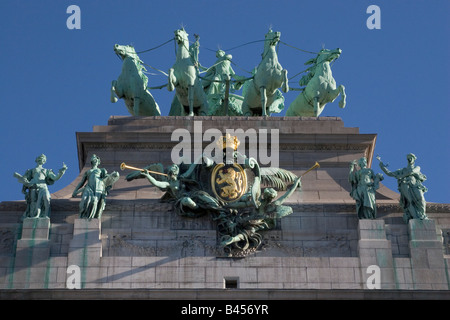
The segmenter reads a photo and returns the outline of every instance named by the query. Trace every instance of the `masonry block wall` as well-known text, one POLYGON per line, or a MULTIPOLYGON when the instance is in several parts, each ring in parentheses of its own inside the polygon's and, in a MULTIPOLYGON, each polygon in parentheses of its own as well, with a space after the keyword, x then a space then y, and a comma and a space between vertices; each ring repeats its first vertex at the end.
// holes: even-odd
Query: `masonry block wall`
POLYGON ((152 289, 165 288, 181 289, 186 288, 225 288, 230 281, 240 289, 367 289, 372 283, 370 279, 374 272, 371 266, 380 268, 380 289, 431 290, 450 290, 450 257, 445 250, 449 240, 442 236, 442 230, 448 230, 450 205, 431 206, 430 220, 403 222, 399 208, 380 205, 381 216, 375 220, 357 220, 354 206, 338 204, 306 205, 293 204, 294 214, 282 219, 279 229, 263 232, 264 242, 260 249, 244 258, 228 258, 218 246, 215 224, 206 216, 194 220, 177 216, 169 204, 152 201, 138 203, 113 201, 101 219, 79 220, 75 201, 59 200, 49 219, 21 219, 23 204, 3 202, 1 207, 0 289, 65 288, 71 273, 69 267, 75 265, 80 267, 81 288, 148 288, 152 289), (406 242, 408 250, 394 248, 404 248, 406 242))

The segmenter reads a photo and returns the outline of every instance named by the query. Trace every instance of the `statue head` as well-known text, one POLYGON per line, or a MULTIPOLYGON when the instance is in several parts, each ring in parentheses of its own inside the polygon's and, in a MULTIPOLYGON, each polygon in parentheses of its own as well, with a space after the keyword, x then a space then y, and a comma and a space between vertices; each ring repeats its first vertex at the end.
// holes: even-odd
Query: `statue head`
POLYGON ((168 170, 168 175, 169 179, 174 180, 176 180, 179 173, 179 169, 178 165, 174 164, 170 166, 168 170))
POLYGON ((224 51, 219 49, 219 50, 216 51, 216 57, 219 58, 223 57, 225 54, 225 52, 224 51))
POLYGON ((266 188, 263 193, 263 198, 269 202, 270 202, 277 197, 277 193, 275 189, 271 188, 266 188))
POLYGON ((365 168, 367 165, 367 161, 366 157, 363 157, 358 160, 358 164, 360 168, 365 168))
POLYGON ((93 166, 98 165, 96 166, 100 165, 100 161, 101 162, 99 157, 98 156, 94 154, 94 156, 93 154, 90 160, 91 165, 93 166))
POLYGON ((408 164, 414 164, 416 159, 418 158, 412 153, 409 153, 407 156, 407 160, 408 164))
POLYGON ((38 156, 35 160, 36 163, 40 165, 44 164, 45 162, 46 164, 46 156, 43 154, 42 154, 38 156))
POLYGON ((216 58, 223 60, 229 60, 231 61, 232 60, 232 56, 231 54, 227 54, 222 50, 220 49, 216 51, 216 58))

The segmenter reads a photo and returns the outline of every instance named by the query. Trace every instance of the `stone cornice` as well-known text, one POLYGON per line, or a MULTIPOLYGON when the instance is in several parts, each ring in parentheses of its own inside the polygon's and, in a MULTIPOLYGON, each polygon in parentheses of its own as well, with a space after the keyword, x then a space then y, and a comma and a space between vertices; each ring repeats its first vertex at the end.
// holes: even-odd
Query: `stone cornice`
MULTIPOLYGON (((158 199, 144 200, 111 200, 108 201, 107 211, 127 211, 131 212, 135 211, 171 211, 173 204, 160 202, 158 199)), ((355 204, 333 203, 285 203, 293 208, 295 212, 344 212, 355 213, 355 204)), ((71 211, 78 212, 79 200, 56 199, 52 199, 51 205, 52 207, 52 212, 67 211, 71 211)), ((0 211, 23 211, 26 207, 25 201, 5 201, 0 203, 0 211)), ((427 203, 427 213, 441 213, 450 214, 450 204, 442 203, 427 203)), ((377 210, 381 213, 398 212, 402 212, 401 207, 396 203, 377 203, 377 210)))

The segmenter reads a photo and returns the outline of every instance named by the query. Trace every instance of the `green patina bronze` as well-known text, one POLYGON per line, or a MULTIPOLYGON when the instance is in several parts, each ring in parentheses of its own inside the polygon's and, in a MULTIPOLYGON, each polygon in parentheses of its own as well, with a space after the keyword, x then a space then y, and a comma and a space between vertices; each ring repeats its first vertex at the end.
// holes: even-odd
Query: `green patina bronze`
POLYGON ((209 214, 217 226, 219 245, 228 256, 244 256, 257 250, 263 241, 260 231, 275 228, 277 220, 292 213, 292 207, 281 205, 301 186, 301 178, 287 170, 272 167, 261 168, 256 160, 252 158, 248 158, 237 151, 237 138, 226 135, 223 140, 233 140, 232 145, 223 143, 223 162, 219 163, 203 155, 192 164, 174 164, 165 169, 161 164, 153 164, 127 175, 126 180, 130 181, 141 178, 145 178, 153 185, 165 192, 161 200, 173 203, 175 212, 180 216, 194 218, 209 214), (275 189, 286 191, 281 197, 275 200, 278 195, 275 189))
POLYGON ((375 157, 380 161, 380 167, 386 175, 396 178, 398 183, 398 189, 400 193, 400 198, 399 203, 402 208, 404 213, 403 218, 406 223, 411 219, 418 219, 423 220, 428 219, 426 212, 426 202, 424 197, 424 193, 427 192, 427 188, 422 183, 427 179, 425 175, 420 172, 420 167, 415 165, 416 156, 411 153, 406 156, 407 160, 407 167, 393 171, 387 170, 388 164, 384 164, 379 156, 375 157))
POLYGON ((355 160, 350 163, 349 181, 351 185, 351 190, 350 194, 353 199, 355 199, 356 203, 357 214, 359 219, 376 219, 377 215, 375 193, 379 186, 379 182, 383 180, 383 174, 375 174, 373 170, 367 167, 367 159, 363 157, 357 161, 355 160), (358 165, 360 169, 356 169, 358 165))
POLYGON ((345 88, 342 84, 336 87, 336 82, 332 74, 330 63, 339 57, 342 51, 340 48, 333 50, 323 49, 318 53, 317 57, 306 62, 305 65, 313 65, 306 70, 308 73, 299 80, 300 87, 306 86, 303 90, 291 104, 286 112, 286 116, 297 116, 318 117, 322 112, 326 104, 333 102, 341 93, 341 99, 339 103, 339 108, 344 108, 346 104, 346 99, 345 88))
POLYGON ((46 169, 42 166, 46 163, 47 158, 43 153, 37 157, 35 161, 37 165, 35 168, 27 170, 23 176, 18 173, 14 173, 14 177, 16 177, 19 182, 23 184, 22 191, 25 196, 25 198, 27 205, 23 218, 42 218, 49 217, 50 211, 50 205, 51 197, 48 189, 48 185, 51 185, 62 177, 67 169, 67 167, 63 162, 63 166, 56 176, 51 169, 46 169))
POLYGON ((83 174, 82 179, 73 192, 72 196, 75 197, 80 193, 82 193, 79 208, 79 218, 88 219, 100 219, 106 204, 106 197, 113 185, 119 178, 118 172, 113 172, 109 175, 106 169, 97 167, 100 165, 100 158, 94 154, 91 158, 91 164, 92 168, 88 170, 83 174))
POLYGON ((237 209, 234 214, 227 216, 221 223, 222 230, 221 245, 225 247, 232 245, 243 251, 250 249, 255 249, 259 247, 262 242, 262 236, 258 231, 273 229, 277 224, 277 220, 291 214, 293 211, 291 207, 282 205, 301 185, 301 177, 297 177, 284 194, 277 199, 278 193, 273 187, 265 188, 261 195, 256 202, 248 197, 242 197, 239 201, 228 204, 227 208, 237 209), (243 214, 239 214, 239 209, 245 212, 244 208, 250 208, 250 212, 243 214))
POLYGON ((208 115, 208 102, 198 74, 199 63, 198 62, 198 49, 199 47, 198 40, 190 49, 188 36, 187 32, 183 28, 175 31, 175 40, 178 46, 177 51, 176 60, 173 66, 169 71, 167 87, 169 91, 175 91, 175 97, 174 97, 169 115, 185 115, 189 116, 200 115, 208 115))
POLYGON ((244 81, 246 78, 236 75, 231 65, 232 55, 226 53, 222 50, 217 50, 216 55, 217 59, 214 65, 206 70, 206 74, 201 77, 203 86, 206 94, 209 107, 209 115, 220 116, 238 116, 242 115, 242 107, 243 97, 233 93, 229 93, 240 89, 243 84, 239 81, 244 81))
MULTIPOLYGON (((280 42, 281 33, 269 30, 265 37, 262 58, 259 64, 248 78, 237 76, 231 66, 232 55, 220 50, 216 51, 216 62, 209 68, 202 66, 199 61, 200 37, 195 33, 195 41, 190 46, 187 32, 182 28, 175 31, 174 40, 177 46, 176 60, 168 74, 168 83, 152 89, 167 87, 168 91, 175 91, 168 116, 269 116, 283 111, 285 100, 282 90, 285 94, 290 90, 286 71, 279 63, 276 47, 280 42), (236 92, 242 88, 242 95, 236 92)), ((301 92, 289 106, 285 116, 296 116, 319 117, 327 103, 332 103, 340 94, 339 108, 345 108, 346 102, 345 86, 341 85, 337 86, 331 71, 331 63, 340 57, 342 50, 338 48, 334 50, 322 49, 315 58, 308 60, 304 65, 312 65, 302 72, 308 73, 299 82, 301 89, 290 88, 301 92)), ((132 47, 115 45, 115 51, 123 60, 122 73, 118 80, 113 81, 111 91, 111 101, 116 103, 117 97, 123 98, 130 113, 135 116, 147 116, 160 115, 159 107, 148 90, 148 79, 141 61, 132 47)))
POLYGON ((148 90, 148 78, 144 73, 146 70, 141 60, 136 53, 134 47, 130 46, 126 46, 115 44, 114 49, 115 53, 123 60, 122 71, 118 79, 112 81, 111 92, 111 102, 114 103, 118 101, 118 99, 124 99, 126 107, 131 115, 136 116, 157 116, 161 115, 159 107, 152 95, 148 90))
POLYGON ((265 36, 264 49, 262 55, 262 59, 255 72, 253 79, 248 81, 244 96, 244 100, 242 106, 242 114, 248 116, 267 116, 273 113, 280 113, 284 108, 284 98, 278 88, 282 87, 283 92, 288 92, 289 90, 287 74, 287 70, 282 68, 279 62, 276 50, 276 46, 280 40, 281 33, 270 30, 265 36))

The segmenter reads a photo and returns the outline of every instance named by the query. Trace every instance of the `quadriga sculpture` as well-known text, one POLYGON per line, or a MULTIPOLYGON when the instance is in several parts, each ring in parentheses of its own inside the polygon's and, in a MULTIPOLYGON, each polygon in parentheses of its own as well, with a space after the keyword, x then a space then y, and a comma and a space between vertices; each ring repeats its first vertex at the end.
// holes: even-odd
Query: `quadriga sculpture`
POLYGON ((279 62, 275 48, 280 39, 281 33, 270 30, 265 36, 265 43, 261 61, 257 68, 254 78, 248 82, 244 96, 242 107, 244 115, 259 115, 266 116, 272 113, 280 113, 284 108, 284 98, 278 88, 282 87, 283 92, 289 92, 287 70, 282 68, 279 62))
POLYGON ((346 99, 345 88, 342 84, 336 87, 336 82, 332 75, 330 63, 339 57, 342 51, 338 48, 334 50, 323 49, 318 53, 317 57, 306 62, 305 65, 313 65, 306 70, 309 71, 299 82, 300 86, 306 86, 304 89, 290 105, 286 112, 286 116, 297 116, 318 117, 322 112, 326 104, 332 102, 341 94, 341 99, 339 103, 339 108, 344 108, 346 104, 346 99))
POLYGON ((175 40, 178 46, 177 51, 176 61, 172 68, 169 71, 169 77, 167 89, 170 91, 176 90, 176 95, 172 103, 170 115, 183 115, 185 114, 189 116, 200 115, 208 115, 208 105, 205 93, 198 75, 196 63, 189 50, 189 44, 188 35, 184 29, 175 30, 175 40))
POLYGON ((123 60, 122 71, 118 79, 112 81, 111 92, 111 102, 114 103, 118 101, 118 99, 124 99, 126 107, 131 115, 136 116, 160 116, 161 114, 159 107, 152 95, 147 89, 148 79, 144 72, 146 70, 135 51, 134 47, 128 45, 126 46, 115 44, 114 49, 115 53, 123 60))

